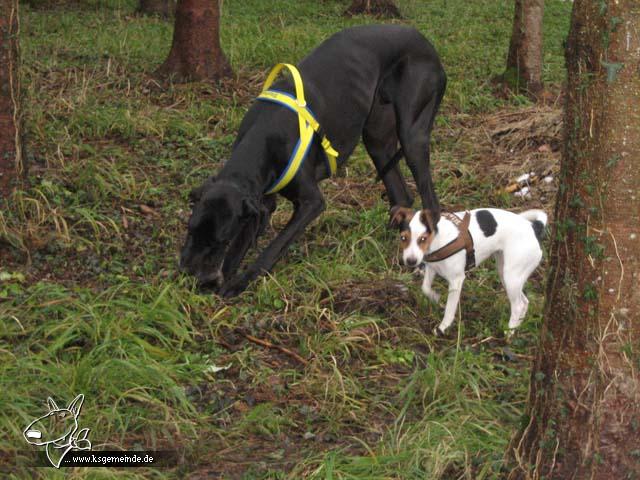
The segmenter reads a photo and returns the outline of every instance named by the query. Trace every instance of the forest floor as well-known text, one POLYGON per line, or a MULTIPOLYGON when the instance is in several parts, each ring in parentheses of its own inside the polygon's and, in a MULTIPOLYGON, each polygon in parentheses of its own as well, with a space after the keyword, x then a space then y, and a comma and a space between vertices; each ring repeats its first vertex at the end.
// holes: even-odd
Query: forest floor
MULTIPOLYGON (((0 214, 0 471, 14 478, 226 478, 477 479, 498 477, 508 440, 523 420, 532 357, 542 314, 545 264, 525 287, 531 303, 526 322, 508 344, 503 337, 510 307, 491 262, 471 273, 462 292, 461 319, 448 338, 436 340, 430 332, 442 316, 442 305, 429 304, 419 290, 420 279, 398 266, 396 232, 387 229, 388 207, 365 151, 359 146, 342 174, 321 184, 329 206, 268 277, 259 279, 240 297, 228 300, 197 292, 193 280, 177 273, 177 259, 189 215, 188 192, 219 167, 228 154, 240 121, 273 63, 296 62, 328 35, 350 25, 384 21, 365 17, 343 18, 346 1, 225 1, 222 18, 222 43, 237 76, 219 85, 161 83, 150 75, 169 52, 172 22, 135 16, 135 0, 90 0, 36 9, 21 7, 21 43, 29 185, 14 194, 0 214), (93 449, 171 449, 182 458, 178 467, 162 469, 32 469, 34 449, 23 440, 22 429, 45 410, 48 395, 63 405, 80 393, 85 395, 80 424, 89 428, 93 449)), ((491 80, 504 66, 513 13, 511 0, 398 1, 405 23, 418 27, 437 47, 449 76, 448 91, 434 131, 432 165, 436 188, 445 208, 493 206, 517 210, 541 206, 552 214, 555 183, 538 182, 525 199, 503 190, 523 173, 552 174, 558 169, 561 113, 558 97, 564 75, 562 44, 567 32, 571 2, 545 1, 545 79, 554 100, 537 107, 521 96, 497 94, 491 80)), ((285 223, 291 208, 281 201, 272 222, 275 230, 285 223)))

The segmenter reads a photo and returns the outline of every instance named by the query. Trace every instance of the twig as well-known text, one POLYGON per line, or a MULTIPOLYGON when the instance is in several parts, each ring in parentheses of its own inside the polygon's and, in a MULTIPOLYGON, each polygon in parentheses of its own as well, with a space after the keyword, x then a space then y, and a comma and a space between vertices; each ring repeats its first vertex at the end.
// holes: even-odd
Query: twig
POLYGON ((230 344, 224 340, 218 338, 214 341, 226 349, 233 352, 234 351, 234 347, 230 344))
POLYGON ((257 338, 252 336, 248 334, 243 333, 242 335, 249 341, 256 344, 269 348, 278 350, 290 356, 296 360, 300 363, 306 366, 309 362, 305 359, 295 352, 279 345, 276 345, 266 340, 257 338))

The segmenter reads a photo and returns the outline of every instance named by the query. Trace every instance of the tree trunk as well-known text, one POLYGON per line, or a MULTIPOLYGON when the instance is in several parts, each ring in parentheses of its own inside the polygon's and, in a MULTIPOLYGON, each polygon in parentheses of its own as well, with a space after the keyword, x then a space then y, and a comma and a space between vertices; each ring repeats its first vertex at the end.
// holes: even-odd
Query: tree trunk
POLYGON ((144 15, 155 15, 167 18, 173 14, 175 10, 175 0, 139 0, 137 12, 144 15))
POLYGON ((503 76, 504 82, 516 91, 526 93, 533 97, 537 97, 543 92, 542 73, 542 42, 543 36, 542 32, 543 22, 544 0, 515 0, 515 11, 513 27, 508 56, 506 70, 503 76))
POLYGON ((565 114, 565 142, 550 259, 551 270, 547 288, 547 301, 538 354, 533 366, 526 420, 520 433, 515 436, 506 455, 510 469, 509 479, 615 479, 640 478, 640 215, 640 13, 638 0, 594 1, 575 0, 566 53, 568 80, 565 114))
POLYGON ((20 87, 18 75, 18 34, 19 30, 18 15, 18 0, 0 0, 0 197, 7 197, 15 180, 21 175, 23 170, 22 157, 20 119, 20 87))
POLYGON ((347 16, 351 16, 361 14, 367 14, 382 17, 397 18, 401 18, 401 14, 398 8, 394 3, 393 0, 353 0, 351 4, 344 13, 347 16))
POLYGON ((172 48, 166 61, 159 68, 156 73, 161 76, 167 77, 171 76, 177 81, 211 81, 230 76, 233 72, 220 46, 219 33, 220 9, 218 0, 179 0, 177 5, 172 48))

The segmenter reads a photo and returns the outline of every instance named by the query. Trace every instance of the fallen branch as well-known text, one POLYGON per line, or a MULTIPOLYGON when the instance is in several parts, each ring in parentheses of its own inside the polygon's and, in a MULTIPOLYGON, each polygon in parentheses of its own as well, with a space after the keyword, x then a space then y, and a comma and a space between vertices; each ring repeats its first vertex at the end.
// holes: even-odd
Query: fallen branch
POLYGON ((263 346, 267 348, 275 349, 279 351, 288 355, 296 360, 300 363, 306 366, 309 362, 305 359, 295 352, 279 345, 274 344, 267 340, 257 338, 252 336, 248 334, 243 333, 242 335, 249 341, 256 344, 263 346))

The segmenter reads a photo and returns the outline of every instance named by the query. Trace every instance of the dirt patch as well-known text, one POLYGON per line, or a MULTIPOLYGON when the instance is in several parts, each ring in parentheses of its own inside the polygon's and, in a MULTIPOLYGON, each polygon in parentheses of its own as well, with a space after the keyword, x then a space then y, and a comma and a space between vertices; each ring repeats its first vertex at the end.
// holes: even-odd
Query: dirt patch
MULTIPOLYGON (((326 188, 327 203, 333 207, 338 206, 342 206, 350 208, 356 207, 360 209, 372 209, 378 201, 386 195, 382 182, 373 180, 374 176, 372 172, 371 176, 359 181, 352 178, 340 177, 335 177, 323 182, 323 187, 326 188)), ((373 164, 371 167, 373 172, 373 164)))
POLYGON ((537 105, 526 107, 505 109, 490 115, 481 115, 474 117, 463 115, 454 117, 455 133, 466 138, 472 145, 474 162, 472 167, 476 174, 482 178, 484 182, 494 186, 497 195, 503 194, 512 195, 523 202, 520 208, 544 208, 548 213, 552 213, 558 184, 558 176, 562 143, 562 110, 556 106, 537 105))
MULTIPOLYGON (((349 281, 337 286, 333 289, 334 294, 332 298, 335 312, 343 314, 358 312, 374 315, 382 315, 386 317, 396 317, 400 308, 417 308, 417 302, 415 297, 404 283, 391 279, 383 279, 377 282, 369 283, 360 283, 356 281, 349 281)), ((324 298, 321 302, 329 302, 330 298, 324 298)))

